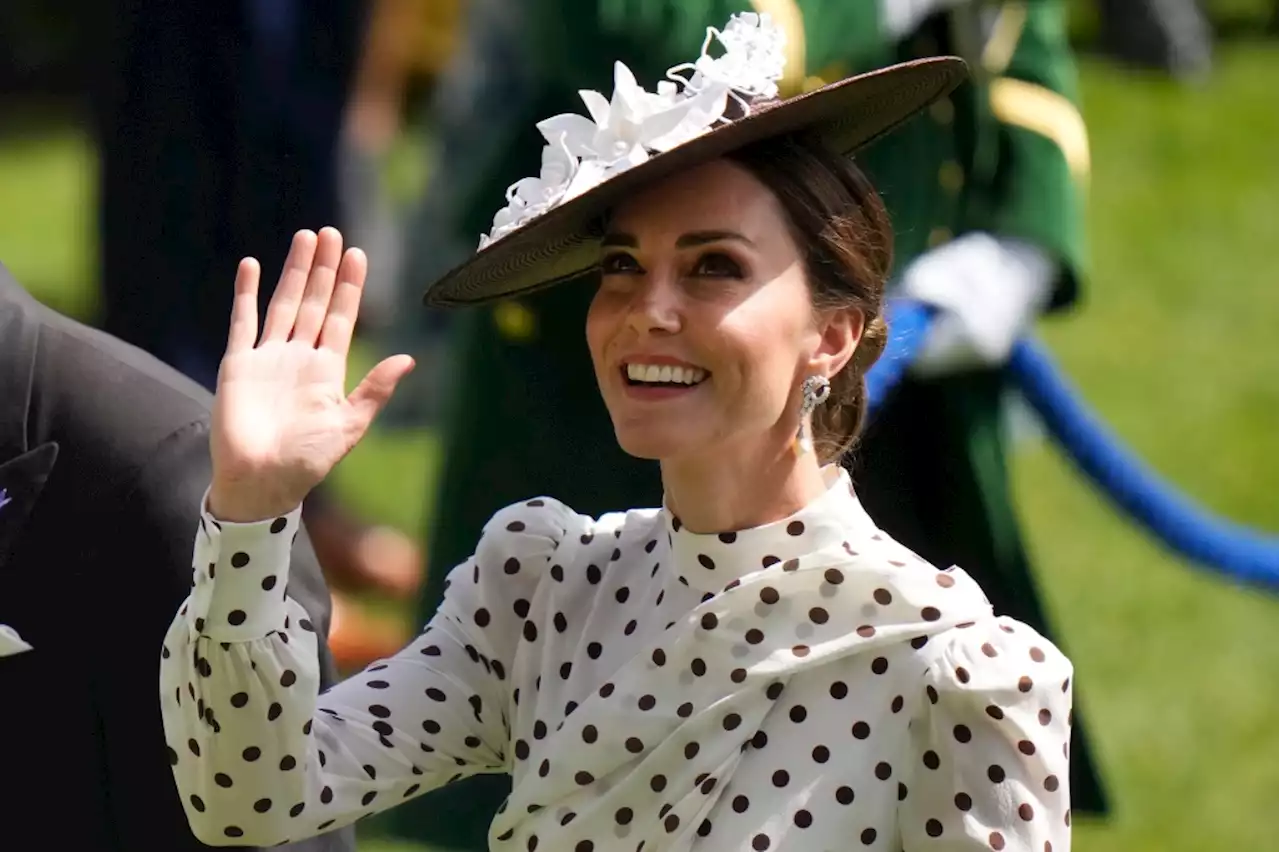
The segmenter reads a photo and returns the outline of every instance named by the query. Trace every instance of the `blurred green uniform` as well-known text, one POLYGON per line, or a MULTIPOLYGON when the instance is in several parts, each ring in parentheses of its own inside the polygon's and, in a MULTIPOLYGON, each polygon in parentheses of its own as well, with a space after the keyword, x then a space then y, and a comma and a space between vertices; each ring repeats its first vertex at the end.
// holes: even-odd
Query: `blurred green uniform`
MULTIPOLYGON (((1027 239, 1054 255, 1063 267, 1053 306, 1071 303, 1083 265, 1081 189, 1089 167, 1083 125, 1074 106, 1076 71, 1065 39, 1065 2, 1033 2, 951 8, 916 21, 905 39, 883 36, 898 4, 836 0, 759 0, 753 5, 787 29, 790 55, 784 95, 891 62, 927 55, 956 54, 970 60, 974 81, 857 157, 887 202, 897 234, 897 268, 958 233, 977 230, 1027 239)), ((456 318, 458 381, 446 420, 443 479, 431 534, 430 577, 423 601, 423 621, 436 609, 447 570, 472 554, 483 523, 500 507, 535 494, 551 494, 586 514, 660 504, 658 466, 622 454, 597 390, 582 330, 592 285, 584 282, 518 301, 462 312, 456 318)), ((992 371, 900 385, 849 463, 867 509, 887 531, 938 565, 960 564, 981 583, 997 610, 1051 634, 1034 587, 1009 494, 1002 429, 1003 376, 992 371)), ((487 230, 509 182, 537 172, 541 142, 533 123, 560 112, 584 112, 576 92, 585 87, 611 93, 613 60, 621 59, 650 90, 670 66, 696 57, 708 24, 721 26, 732 12, 752 10, 752 4, 727 0, 533 0, 522 34, 534 44, 523 85, 536 81, 536 94, 519 114, 501 118, 514 136, 486 170, 491 179, 466 194, 460 226, 475 237, 487 230)), ((398 810, 399 834, 457 849, 483 850, 490 817, 510 787, 506 777, 482 777, 461 782, 398 810)), ((1076 718, 1071 795, 1076 812, 1100 812, 1105 804, 1076 718)))

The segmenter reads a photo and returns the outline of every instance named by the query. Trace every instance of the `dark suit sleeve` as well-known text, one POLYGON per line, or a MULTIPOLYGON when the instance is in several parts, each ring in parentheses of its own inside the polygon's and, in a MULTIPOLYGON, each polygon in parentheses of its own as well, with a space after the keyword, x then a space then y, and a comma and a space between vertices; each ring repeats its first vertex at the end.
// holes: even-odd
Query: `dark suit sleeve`
MULTIPOLYGON (((114 522, 104 526, 111 534, 102 551, 98 577, 103 583, 128 584, 128 593, 102 597, 129 600, 129 612, 110 614, 93 652, 100 656, 93 685, 102 735, 110 803, 121 849, 145 849, 164 839, 166 850, 206 850, 191 834, 171 774, 156 694, 160 651, 165 632, 191 586, 193 548, 203 495, 210 479, 207 421, 199 420, 176 430, 159 444, 122 503, 110 509, 114 522)), ((308 611, 321 636, 327 638, 331 603, 318 563, 304 532, 294 544, 288 594, 308 611)), ((356 848, 351 828, 288 847, 309 852, 347 852, 356 848)), ((323 641, 319 642, 322 682, 326 687, 336 679, 332 660, 323 641)))

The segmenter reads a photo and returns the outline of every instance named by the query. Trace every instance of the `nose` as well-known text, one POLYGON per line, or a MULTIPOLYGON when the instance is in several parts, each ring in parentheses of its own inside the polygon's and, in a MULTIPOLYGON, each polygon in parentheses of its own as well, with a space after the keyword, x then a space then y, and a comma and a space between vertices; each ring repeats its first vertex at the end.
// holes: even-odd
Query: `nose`
POLYGON ((634 291, 628 308, 627 325, 639 335, 654 334, 674 334, 681 329, 681 310, 679 289, 673 277, 668 273, 654 272, 644 276, 643 282, 634 291))

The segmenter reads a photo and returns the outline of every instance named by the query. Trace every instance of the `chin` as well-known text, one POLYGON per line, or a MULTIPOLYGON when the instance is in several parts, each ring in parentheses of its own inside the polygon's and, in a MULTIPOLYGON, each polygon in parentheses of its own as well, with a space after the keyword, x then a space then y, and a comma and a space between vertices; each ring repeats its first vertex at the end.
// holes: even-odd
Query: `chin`
POLYGON ((632 427, 615 427, 615 435, 620 448, 629 455, 636 458, 659 461, 688 453, 690 449, 690 443, 687 436, 677 436, 664 434, 664 430, 647 429, 643 430, 632 427))

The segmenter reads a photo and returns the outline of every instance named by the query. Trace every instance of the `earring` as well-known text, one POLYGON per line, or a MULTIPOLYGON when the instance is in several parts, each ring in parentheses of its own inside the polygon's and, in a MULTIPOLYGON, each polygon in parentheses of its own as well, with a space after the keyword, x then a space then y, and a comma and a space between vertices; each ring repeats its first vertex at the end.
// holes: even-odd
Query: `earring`
POLYGON ((811 430, 807 429, 808 419, 817 406, 826 400, 830 393, 830 382, 825 376, 815 374, 805 379, 801 389, 802 397, 800 415, 800 423, 796 438, 796 447, 799 454, 814 452, 811 430))

